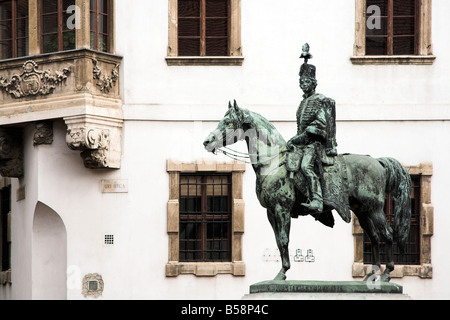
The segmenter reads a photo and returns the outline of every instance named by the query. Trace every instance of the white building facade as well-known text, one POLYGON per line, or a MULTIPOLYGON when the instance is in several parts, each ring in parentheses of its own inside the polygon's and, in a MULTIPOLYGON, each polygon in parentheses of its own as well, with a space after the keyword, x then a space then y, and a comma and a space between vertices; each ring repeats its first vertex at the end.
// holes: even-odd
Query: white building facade
MULTIPOLYGON (((317 67, 318 92, 336 100, 338 152, 394 157, 402 163, 417 180, 414 251, 417 257, 395 268, 392 281, 404 286, 404 292, 414 299, 450 299, 450 281, 447 276, 450 219, 447 208, 450 149, 445 138, 450 137, 450 64, 446 20, 450 5, 446 0, 428 0, 407 2, 358 0, 282 1, 256 0, 200 1, 157 0, 57 1, 53 10, 46 1, 26 0, 29 24, 26 53, 20 56, 19 45, 0 61, 0 129, 2 148, 2 242, 1 299, 242 299, 253 283, 274 278, 281 266, 273 232, 255 193, 255 176, 251 165, 206 152, 202 143, 226 113, 229 101, 235 99, 240 106, 265 116, 288 141, 297 132, 296 112, 303 95, 298 85, 301 46, 308 41, 313 57, 309 62, 317 67), (62 47, 50 49, 45 19, 55 12, 67 11, 67 4, 76 6, 61 21, 75 14, 81 25, 56 31, 62 47), (192 217, 192 211, 217 204, 225 213, 192 217), (224 30, 224 36, 209 33, 208 23, 222 19, 217 25, 224 30), (210 191, 207 184, 218 179, 220 191, 210 191), (366 27, 380 17, 381 29, 366 27), (379 15, 366 10, 372 5, 381 10, 379 15), (412 30, 400 35, 401 25, 412 30), (224 1, 225 15, 218 14, 224 1), (217 232, 211 236, 209 226, 217 232)), ((308 216, 292 220, 290 247, 292 268, 287 273, 288 279, 323 280, 363 280, 368 263, 363 234, 356 218, 348 225, 335 213, 336 224, 331 230, 308 216)), ((9 1, 18 13, 24 1, 9 1)), ((6 19, 7 13, 1 19, 18 25, 21 18, 6 19)), ((245 151, 245 143, 239 142, 233 148, 245 151)), ((19 44, 19 31, 10 37, 19 44)))

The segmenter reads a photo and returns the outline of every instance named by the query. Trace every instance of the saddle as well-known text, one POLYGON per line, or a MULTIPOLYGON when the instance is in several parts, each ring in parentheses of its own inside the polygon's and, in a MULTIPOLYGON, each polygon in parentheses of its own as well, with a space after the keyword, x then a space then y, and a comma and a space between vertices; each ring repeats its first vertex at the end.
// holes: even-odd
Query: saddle
MULTIPOLYGON (((330 210, 336 210, 343 220, 348 224, 351 220, 350 206, 348 201, 349 197, 348 178, 346 164, 342 155, 332 157, 333 161, 330 161, 330 157, 317 157, 318 159, 316 167, 321 184, 324 207, 330 208, 319 215, 316 219, 328 226, 332 227, 334 224, 334 220, 330 210)), ((285 164, 290 178, 294 180, 297 188, 303 194, 308 195, 309 191, 306 185, 306 181, 300 169, 300 165, 302 157, 302 151, 298 149, 293 152, 288 152, 285 164)), ((294 212, 291 217, 297 218, 299 214, 294 212)))

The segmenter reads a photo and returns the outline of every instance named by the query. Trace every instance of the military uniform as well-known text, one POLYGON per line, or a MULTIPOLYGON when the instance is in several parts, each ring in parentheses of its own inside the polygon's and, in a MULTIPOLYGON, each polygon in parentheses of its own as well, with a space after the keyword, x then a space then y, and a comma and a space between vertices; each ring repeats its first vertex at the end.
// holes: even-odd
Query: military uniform
POLYGON ((322 94, 317 93, 307 84, 304 86, 301 79, 311 79, 309 85, 315 81, 315 66, 307 64, 307 60, 313 57, 309 53, 309 47, 307 47, 308 51, 304 52, 301 57, 305 58, 305 62, 301 67, 300 74, 301 86, 305 93, 296 114, 297 122, 297 135, 289 141, 288 147, 294 147, 294 152, 298 154, 292 158, 298 158, 300 169, 308 181, 310 202, 301 204, 313 211, 319 212, 323 210, 323 205, 322 190, 319 176, 315 169, 318 162, 320 168, 322 164, 329 165, 334 164, 334 156, 337 156, 335 134, 336 130, 335 123, 335 102, 322 94))

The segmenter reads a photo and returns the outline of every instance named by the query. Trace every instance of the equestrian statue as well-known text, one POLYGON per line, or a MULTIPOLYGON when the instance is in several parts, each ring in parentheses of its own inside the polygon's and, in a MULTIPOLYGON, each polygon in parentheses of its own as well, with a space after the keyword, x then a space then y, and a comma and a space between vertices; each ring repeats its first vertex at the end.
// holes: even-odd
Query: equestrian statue
POLYGON ((380 256, 379 245, 381 241, 385 241, 388 261, 384 272, 380 277, 381 282, 390 282, 390 272, 394 270, 392 247, 395 240, 402 253, 410 230, 411 208, 410 198, 411 186, 410 175, 398 161, 390 157, 376 159, 365 155, 337 154, 335 101, 315 91, 317 84, 315 67, 307 62, 313 57, 309 52, 309 45, 305 44, 300 58, 304 59, 299 75, 299 84, 304 94, 296 114, 297 120, 297 133, 287 143, 272 124, 265 118, 259 114, 239 107, 236 101, 229 103, 227 112, 214 131, 210 133, 203 143, 207 151, 215 153, 219 151, 233 158, 244 156, 241 152, 231 150, 227 146, 241 140, 246 140, 248 152, 245 156, 251 164, 256 174, 256 191, 259 202, 267 211, 267 217, 273 229, 283 265, 274 280, 286 280, 286 272, 290 269, 289 252, 288 248, 291 219, 311 214, 316 220, 329 227, 334 227, 333 209, 348 224, 351 220, 351 211, 356 215, 362 228, 370 238, 374 263, 371 271, 380 270, 380 256), (389 193, 394 197, 394 226, 390 226, 383 211, 385 199, 389 193))

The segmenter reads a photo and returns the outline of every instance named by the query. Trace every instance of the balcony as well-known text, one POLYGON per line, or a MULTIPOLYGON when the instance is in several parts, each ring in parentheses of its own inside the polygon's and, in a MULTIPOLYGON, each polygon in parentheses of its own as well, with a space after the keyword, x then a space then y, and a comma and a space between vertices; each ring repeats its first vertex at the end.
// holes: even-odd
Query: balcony
MULTIPOLYGON (((44 137, 36 140, 35 144, 46 143, 45 132, 52 132, 51 128, 47 128, 51 123, 51 119, 63 118, 67 126, 66 140, 69 148, 81 151, 85 166, 89 168, 120 168, 121 140, 121 134, 123 121, 122 104, 120 93, 120 65, 122 58, 116 55, 85 49, 77 49, 68 51, 10 59, 0 61, 0 141, 16 141, 17 131, 21 124, 33 122, 37 123, 36 127, 44 137)), ((0 175, 7 176, 20 176, 20 169, 15 173, 9 168, 7 175, 0 170, 0 175)), ((0 168, 2 163, 1 155, 6 149, 0 146, 0 168)))

